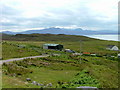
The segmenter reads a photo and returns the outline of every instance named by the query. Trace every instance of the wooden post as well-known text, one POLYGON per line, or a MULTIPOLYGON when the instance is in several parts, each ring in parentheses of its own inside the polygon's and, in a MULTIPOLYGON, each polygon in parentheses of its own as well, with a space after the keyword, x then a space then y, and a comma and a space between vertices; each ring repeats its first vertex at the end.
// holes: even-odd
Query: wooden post
POLYGON ((81 56, 82 50, 82 40, 80 40, 80 65, 82 62, 81 56))

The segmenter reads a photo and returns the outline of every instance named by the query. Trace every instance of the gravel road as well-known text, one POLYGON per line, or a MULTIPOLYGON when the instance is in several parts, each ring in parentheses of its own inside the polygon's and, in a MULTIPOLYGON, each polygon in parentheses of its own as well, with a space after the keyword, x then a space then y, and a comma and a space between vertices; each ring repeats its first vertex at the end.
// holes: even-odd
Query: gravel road
POLYGON ((39 56, 33 56, 20 58, 17 58, 5 60, 0 60, 0 64, 3 64, 5 62, 17 61, 26 59, 31 58, 36 58, 43 57, 47 57, 51 55, 41 55, 39 56))

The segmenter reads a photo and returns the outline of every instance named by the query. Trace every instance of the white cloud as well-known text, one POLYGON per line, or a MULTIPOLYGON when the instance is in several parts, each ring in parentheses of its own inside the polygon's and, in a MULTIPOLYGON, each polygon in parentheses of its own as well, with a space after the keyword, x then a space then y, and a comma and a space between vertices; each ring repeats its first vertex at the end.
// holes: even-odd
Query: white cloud
POLYGON ((23 30, 36 28, 51 27, 53 26, 58 27, 73 28, 82 27, 83 29, 102 30, 100 29, 111 30, 117 30, 117 25, 118 9, 118 0, 2 0, 0 3, 1 6, 2 4, 2 17, 3 19, 1 21, 2 25, 2 29, 0 30, 17 30, 18 27, 19 29, 23 30))

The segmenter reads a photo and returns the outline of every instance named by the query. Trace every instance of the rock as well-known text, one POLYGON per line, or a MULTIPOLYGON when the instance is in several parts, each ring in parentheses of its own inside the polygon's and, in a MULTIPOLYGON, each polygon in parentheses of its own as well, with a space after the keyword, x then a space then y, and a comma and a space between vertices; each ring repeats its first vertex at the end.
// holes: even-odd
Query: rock
POLYGON ((43 84, 38 83, 35 85, 42 86, 43 86, 43 84))
POLYGON ((14 72, 13 77, 16 77, 16 73, 15 74, 14 72))
POLYGON ((27 81, 31 81, 31 79, 30 78, 26 78, 27 81))
POLYGON ((52 83, 50 83, 45 86, 47 87, 52 87, 52 83))
POLYGON ((38 82, 34 81, 31 83, 37 85, 37 83, 38 82))
POLYGON ((86 86, 81 86, 76 88, 79 88, 83 90, 100 90, 96 87, 86 86))
POLYGON ((45 84, 40 84, 42 86, 45 84))
POLYGON ((52 83, 49 83, 48 86, 52 87, 52 83))
POLYGON ((50 85, 48 84, 45 86, 48 87, 50 85))
POLYGON ((45 88, 46 88, 46 86, 42 87, 45 88))
POLYGON ((42 84, 38 83, 35 85, 42 86, 40 85, 42 84))

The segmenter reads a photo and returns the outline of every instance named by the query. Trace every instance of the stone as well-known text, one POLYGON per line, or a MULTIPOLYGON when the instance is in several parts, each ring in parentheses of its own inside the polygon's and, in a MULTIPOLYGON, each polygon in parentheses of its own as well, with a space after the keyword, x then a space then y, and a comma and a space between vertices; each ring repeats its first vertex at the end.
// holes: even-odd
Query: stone
POLYGON ((27 81, 31 81, 31 79, 30 78, 26 78, 27 81))
POLYGON ((86 86, 79 86, 81 87, 76 87, 83 90, 100 90, 96 87, 86 86))
POLYGON ((42 86, 40 85, 42 84, 38 83, 35 85, 42 86))
POLYGON ((43 84, 38 83, 35 85, 42 86, 43 86, 43 84))
POLYGON ((38 82, 34 81, 31 83, 37 85, 37 83, 38 82))
POLYGON ((51 87, 52 87, 52 83, 47 84, 51 87))

